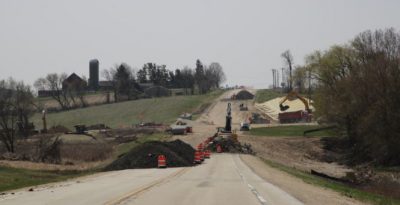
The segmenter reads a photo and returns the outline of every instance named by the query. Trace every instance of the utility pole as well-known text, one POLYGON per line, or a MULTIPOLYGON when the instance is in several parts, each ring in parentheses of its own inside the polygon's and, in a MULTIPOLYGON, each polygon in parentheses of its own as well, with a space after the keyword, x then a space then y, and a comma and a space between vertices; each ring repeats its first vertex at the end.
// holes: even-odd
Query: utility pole
POLYGON ((275 69, 272 69, 273 83, 273 89, 275 89, 276 85, 276 81, 275 77, 276 77, 275 73, 275 69))

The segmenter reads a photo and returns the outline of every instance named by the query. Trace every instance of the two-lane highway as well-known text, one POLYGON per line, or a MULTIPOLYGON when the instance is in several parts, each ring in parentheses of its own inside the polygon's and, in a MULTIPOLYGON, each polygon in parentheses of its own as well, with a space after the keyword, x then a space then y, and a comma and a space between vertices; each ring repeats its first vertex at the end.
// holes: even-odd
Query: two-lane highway
POLYGON ((16 192, 14 195, 10 195, 3 196, 0 200, 0 204, 62 204, 158 204, 170 205, 189 204, 212 204, 219 205, 223 204, 238 205, 253 205, 276 204, 282 205, 289 204, 302 204, 302 203, 277 187, 265 181, 255 174, 243 163, 238 155, 234 154, 214 154, 211 159, 206 160, 205 163, 194 167, 182 168, 152 169, 137 169, 131 170, 115 171, 52 185, 46 185, 31 192, 25 190, 16 192))

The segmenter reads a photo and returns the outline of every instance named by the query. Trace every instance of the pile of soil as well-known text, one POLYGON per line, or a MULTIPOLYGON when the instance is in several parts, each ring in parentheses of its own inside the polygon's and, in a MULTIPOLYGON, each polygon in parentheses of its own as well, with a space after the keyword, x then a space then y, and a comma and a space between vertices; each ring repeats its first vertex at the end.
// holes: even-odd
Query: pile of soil
POLYGON ((93 124, 95 125, 91 125, 87 127, 86 126, 87 130, 99 130, 110 129, 110 127, 109 127, 104 124, 93 124))
POLYGON ((236 99, 241 100, 246 100, 253 99, 254 97, 254 95, 248 91, 246 90, 242 90, 236 94, 236 99))
POLYGON ((251 145, 246 143, 242 144, 240 142, 236 142, 230 139, 224 138, 220 138, 222 139, 214 139, 212 143, 209 144, 207 148, 214 152, 218 151, 217 150, 217 145, 221 146, 223 152, 234 153, 252 154, 256 154, 255 153, 251 147, 251 145))
POLYGON ((193 165, 195 151, 190 145, 185 143, 180 140, 174 140, 176 141, 166 142, 155 141, 144 143, 134 148, 126 154, 122 156, 118 159, 113 162, 105 168, 106 171, 115 170, 129 169, 140 168, 155 168, 159 165, 157 160, 159 155, 164 155, 166 158, 168 168, 169 167, 184 167, 193 165))
POLYGON ((55 125, 57 126, 52 126, 52 127, 48 129, 48 133, 67 133, 71 131, 71 130, 64 126, 60 125, 55 125))

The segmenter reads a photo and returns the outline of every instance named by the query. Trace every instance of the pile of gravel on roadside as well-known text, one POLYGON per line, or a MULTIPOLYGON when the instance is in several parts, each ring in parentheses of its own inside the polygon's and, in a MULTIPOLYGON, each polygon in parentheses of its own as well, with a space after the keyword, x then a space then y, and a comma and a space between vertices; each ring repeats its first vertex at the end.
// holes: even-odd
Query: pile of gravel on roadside
POLYGON ((137 146, 130 151, 113 162, 105 168, 106 171, 127 169, 142 168, 155 168, 159 165, 157 160, 159 155, 163 155, 166 156, 167 166, 170 167, 184 167, 193 165, 194 158, 194 154, 195 150, 189 145, 179 140, 168 142, 163 142, 157 141, 147 142, 137 146))

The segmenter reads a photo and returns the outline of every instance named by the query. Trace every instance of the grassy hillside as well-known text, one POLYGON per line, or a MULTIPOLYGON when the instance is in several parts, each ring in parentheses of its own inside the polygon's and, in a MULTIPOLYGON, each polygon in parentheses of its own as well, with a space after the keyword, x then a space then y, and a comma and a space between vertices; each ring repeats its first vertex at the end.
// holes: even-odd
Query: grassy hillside
POLYGON ((261 89, 257 91, 256 96, 256 103, 262 103, 268 101, 277 97, 279 97, 283 96, 283 94, 269 89, 261 89))
MULTIPOLYGON (((178 116, 184 112, 193 112, 202 105, 211 101, 222 94, 222 91, 216 91, 206 95, 184 96, 179 96, 160 98, 144 99, 111 104, 107 104, 57 113, 48 114, 47 123, 49 127, 53 125, 62 125, 72 129, 74 125, 79 124, 91 125, 92 124, 103 123, 110 127, 114 127, 126 126, 138 123, 142 121, 150 121, 168 123, 173 122, 178 116)), ((36 114, 32 119, 37 128, 42 128, 41 114, 36 114)))
POLYGON ((63 171, 53 171, 31 170, 3 167, 0 167, 0 192, 8 190, 16 189, 29 186, 33 186, 46 183, 62 181, 70 178, 77 177, 92 173, 93 172, 63 171))

